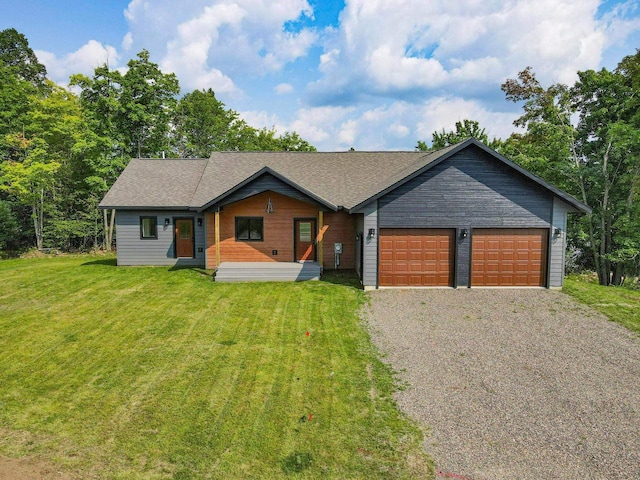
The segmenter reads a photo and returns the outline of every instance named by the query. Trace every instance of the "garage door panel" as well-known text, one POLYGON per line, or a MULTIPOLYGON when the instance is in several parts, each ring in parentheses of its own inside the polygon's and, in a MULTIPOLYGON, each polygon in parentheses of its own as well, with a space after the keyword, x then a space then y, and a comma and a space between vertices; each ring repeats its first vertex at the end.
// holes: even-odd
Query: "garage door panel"
POLYGON ((455 231, 451 229, 380 229, 380 269, 379 282, 381 286, 453 286, 453 250, 455 243, 455 231))
POLYGON ((393 260, 396 262, 405 262, 409 260, 409 256, 407 251, 396 251, 394 257, 393 255, 393 260))
POLYGON ((472 269, 471 282, 472 286, 544 286, 546 277, 546 257, 548 231, 544 229, 474 229, 472 241, 472 269))

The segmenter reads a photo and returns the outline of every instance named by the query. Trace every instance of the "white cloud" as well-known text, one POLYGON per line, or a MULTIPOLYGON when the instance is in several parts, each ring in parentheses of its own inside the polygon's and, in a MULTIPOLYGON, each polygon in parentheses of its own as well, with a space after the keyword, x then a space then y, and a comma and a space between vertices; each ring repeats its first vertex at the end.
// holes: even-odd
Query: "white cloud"
POLYGON ((117 64, 120 56, 115 48, 111 46, 103 44, 94 40, 91 40, 74 52, 59 58, 51 52, 40 50, 35 51, 37 57, 47 68, 48 76, 56 82, 62 84, 67 85, 70 75, 80 73, 91 76, 95 68, 108 63, 112 67, 117 64))
POLYGON ((287 83, 281 83, 274 88, 275 93, 279 95, 286 95, 294 92, 294 88, 291 84, 287 83))
POLYGON ((355 109, 348 107, 320 107, 316 108, 303 108, 295 112, 293 119, 287 122, 275 115, 264 111, 247 111, 239 112, 241 117, 252 126, 258 128, 274 128, 280 134, 289 131, 294 131, 313 145, 323 150, 334 150, 339 147, 335 139, 344 128, 343 124, 349 122, 348 118, 354 113, 355 109))
POLYGON ((476 101, 450 97, 437 97, 418 103, 397 101, 385 106, 368 108, 342 107, 321 107, 300 109, 296 112, 292 121, 287 122, 269 117, 266 112, 249 117, 243 114, 249 123, 256 126, 275 126, 278 133, 294 130, 321 151, 342 151, 353 147, 359 150, 414 150, 418 140, 431 142, 433 131, 454 130, 456 122, 465 119, 477 120, 490 137, 507 138, 514 130, 512 123, 517 114, 507 112, 493 112, 476 101), (261 119, 261 123, 251 123, 250 119, 254 121, 261 119), (269 119, 269 123, 265 123, 265 119, 269 119))
POLYGON ((320 107, 316 108, 306 108, 300 109, 295 113, 295 118, 284 130, 295 131, 314 145, 327 146, 325 149, 335 149, 335 137, 339 132, 341 123, 346 119, 354 112, 354 108, 336 107, 320 107))
POLYGON ((196 0, 189 2, 181 2, 179 9, 173 0, 132 0, 125 13, 136 49, 153 44, 153 53, 164 70, 176 72, 185 90, 210 87, 221 93, 237 93, 238 89, 235 79, 244 78, 248 75, 256 76, 279 71, 287 64, 306 55, 318 37, 315 31, 307 28, 290 28, 302 17, 312 18, 313 11, 306 0, 196 0))
POLYGON ((54 80, 65 84, 72 73, 92 74, 94 68, 108 61, 110 67, 126 72, 125 61, 145 47, 164 72, 176 72, 184 92, 199 88, 213 88, 217 95, 254 127, 274 128, 281 133, 294 130, 321 150, 343 150, 353 147, 362 150, 413 149, 418 140, 430 141, 433 131, 453 129, 456 121, 467 118, 478 120, 491 136, 507 137, 514 129, 512 121, 516 116, 500 90, 500 84, 530 65, 542 83, 574 81, 578 69, 599 68, 614 51, 621 56, 605 64, 613 67, 623 54, 631 54, 640 34, 640 0, 619 1, 612 6, 599 0, 427 0, 347 0, 335 26, 313 25, 312 0, 185 0, 177 5, 175 0, 131 0, 124 14, 129 30, 122 38, 120 54, 114 47, 91 40, 72 54, 58 55, 45 51, 36 52, 54 80), (307 81, 307 98, 297 99, 298 89, 292 86, 307 81))
POLYGON ((475 91, 498 91, 501 83, 529 65, 543 82, 573 82, 577 71, 597 67, 609 42, 619 37, 624 38, 640 28, 639 19, 626 17, 631 6, 615 9, 602 19, 597 18, 600 0, 515 0, 507 2, 496 0, 429 1, 419 0, 347 0, 338 29, 327 31, 324 37, 324 51, 319 60, 319 70, 324 76, 309 85, 310 101, 318 105, 361 101, 368 96, 400 98, 408 94, 414 95, 450 91, 459 92, 472 83, 475 91))
POLYGON ((267 129, 275 128, 275 130, 282 133, 287 130, 282 125, 281 121, 276 114, 264 111, 240 111, 238 113, 241 119, 245 120, 249 125, 255 128, 269 128, 267 129))
POLYGON ((407 126, 395 123, 391 125, 390 125, 387 131, 394 136, 398 138, 403 138, 408 136, 411 130, 407 127, 407 126))
POLYGON ((415 120, 417 140, 431 142, 433 132, 455 130, 455 122, 467 119, 478 121, 481 127, 485 129, 490 138, 496 137, 506 139, 515 129, 512 122, 519 115, 508 112, 502 112, 489 110, 476 101, 460 98, 436 97, 429 100, 422 105, 415 120))
POLYGON ((616 45, 624 42, 631 34, 640 30, 640 5, 638 1, 631 0, 613 6, 612 10, 606 13, 603 17, 601 22, 604 26, 606 32, 607 42, 607 46, 616 45))
POLYGON ((127 32, 123 38, 122 43, 122 49, 126 51, 130 50, 133 44, 133 36, 131 32, 127 32))

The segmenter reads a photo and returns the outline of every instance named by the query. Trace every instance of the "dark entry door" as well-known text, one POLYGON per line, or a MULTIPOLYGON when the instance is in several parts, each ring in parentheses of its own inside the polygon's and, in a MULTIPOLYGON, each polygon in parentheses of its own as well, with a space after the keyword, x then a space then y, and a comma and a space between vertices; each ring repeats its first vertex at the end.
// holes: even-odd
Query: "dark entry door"
POLYGON ((194 236, 193 219, 175 219, 175 226, 176 256, 194 258, 194 236))
POLYGON ((316 245, 317 225, 315 219, 296 219, 294 222, 294 229, 295 261, 316 261, 316 245))

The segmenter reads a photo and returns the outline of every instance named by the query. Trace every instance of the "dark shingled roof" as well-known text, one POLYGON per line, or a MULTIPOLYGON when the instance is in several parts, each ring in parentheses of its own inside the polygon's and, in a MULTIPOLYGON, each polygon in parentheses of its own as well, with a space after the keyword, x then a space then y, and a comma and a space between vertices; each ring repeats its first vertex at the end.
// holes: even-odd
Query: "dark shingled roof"
POLYGON ((100 207, 111 208, 122 208, 126 207, 180 209, 192 206, 192 199, 208 163, 208 159, 132 159, 100 203, 100 207))
POLYGON ((475 145, 529 177, 580 210, 587 211, 588 207, 506 159, 474 139, 468 140, 434 152, 263 152, 214 152, 209 159, 132 159, 100 204, 102 208, 130 209, 155 208, 173 209, 178 208, 201 210, 216 203, 249 179, 266 171, 275 174, 332 209, 359 207, 470 145, 475 145))

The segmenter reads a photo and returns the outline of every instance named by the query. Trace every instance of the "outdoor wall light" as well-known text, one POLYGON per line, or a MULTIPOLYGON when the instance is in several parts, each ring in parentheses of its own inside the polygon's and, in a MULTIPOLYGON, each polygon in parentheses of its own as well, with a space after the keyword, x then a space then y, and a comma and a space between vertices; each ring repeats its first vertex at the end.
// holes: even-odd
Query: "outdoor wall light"
POLYGON ((273 205, 271 199, 269 197, 266 209, 266 213, 273 213, 274 211, 273 205))
POLYGON ((375 228, 370 228, 368 232, 368 237, 370 238, 374 238, 375 236, 375 228))
POLYGON ((468 229, 464 228, 466 229, 462 229, 460 234, 461 236, 461 238, 467 238, 468 236, 468 229))
POLYGON ((202 218, 198 218, 197 220, 197 224, 200 228, 201 227, 203 223, 202 218))
POLYGON ((554 237, 559 238, 557 237, 561 237, 562 233, 562 230, 559 228, 555 228, 554 233, 554 237))
POLYGON ((170 224, 170 220, 169 218, 165 218, 164 222, 165 226, 169 226, 170 224))

